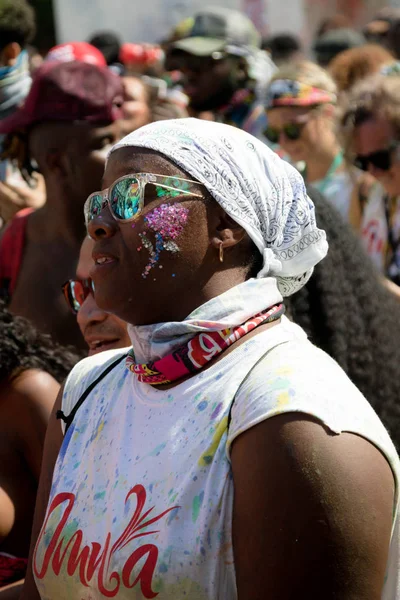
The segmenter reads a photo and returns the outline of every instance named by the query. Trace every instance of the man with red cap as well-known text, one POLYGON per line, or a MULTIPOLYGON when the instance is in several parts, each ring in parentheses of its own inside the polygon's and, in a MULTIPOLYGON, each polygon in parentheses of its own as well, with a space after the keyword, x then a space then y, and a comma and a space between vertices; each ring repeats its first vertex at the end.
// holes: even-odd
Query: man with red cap
POLYGON ((73 277, 84 233, 83 204, 89 194, 99 186, 108 149, 120 137, 118 120, 123 98, 121 79, 105 68, 82 62, 48 61, 37 70, 30 92, 23 106, 16 113, 0 122, 0 134, 6 134, 4 156, 16 160, 25 178, 29 180, 35 170, 39 170, 45 178, 47 203, 35 212, 29 209, 19 212, 6 228, 0 240, 0 294, 9 299, 10 311, 31 320, 40 331, 51 334, 57 342, 84 346, 77 324, 63 301, 61 286, 68 279, 73 277))

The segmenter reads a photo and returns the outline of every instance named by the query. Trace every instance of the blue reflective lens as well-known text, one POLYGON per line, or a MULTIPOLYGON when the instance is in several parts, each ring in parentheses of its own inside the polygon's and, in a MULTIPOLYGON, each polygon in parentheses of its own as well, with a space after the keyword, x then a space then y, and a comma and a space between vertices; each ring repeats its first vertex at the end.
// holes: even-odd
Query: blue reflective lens
POLYGON ((140 188, 138 180, 133 177, 129 177, 118 182, 110 189, 110 207, 114 215, 120 220, 131 219, 137 216, 140 211, 140 188))

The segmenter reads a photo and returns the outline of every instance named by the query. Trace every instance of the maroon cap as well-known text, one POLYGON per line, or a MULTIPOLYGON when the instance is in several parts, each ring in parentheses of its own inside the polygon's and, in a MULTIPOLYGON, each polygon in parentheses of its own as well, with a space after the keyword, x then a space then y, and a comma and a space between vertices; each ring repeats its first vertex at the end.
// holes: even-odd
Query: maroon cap
POLYGON ((112 122, 121 117, 121 108, 123 100, 123 86, 119 77, 106 68, 78 61, 68 62, 49 61, 44 63, 35 73, 30 91, 23 105, 15 113, 0 121, 0 134, 9 134, 26 128, 40 122, 57 121, 71 122, 76 121, 86 121, 96 123, 112 122))

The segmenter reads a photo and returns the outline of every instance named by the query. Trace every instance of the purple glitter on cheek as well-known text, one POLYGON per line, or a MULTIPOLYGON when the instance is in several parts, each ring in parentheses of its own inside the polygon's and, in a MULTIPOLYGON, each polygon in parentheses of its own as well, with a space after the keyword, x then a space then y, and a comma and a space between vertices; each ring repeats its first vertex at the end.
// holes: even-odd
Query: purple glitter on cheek
POLYGON ((178 203, 173 204, 165 203, 156 208, 145 217, 145 222, 149 228, 156 232, 158 232, 164 237, 171 240, 174 240, 182 233, 183 229, 187 222, 189 211, 190 210, 178 203))
POLYGON ((174 253, 179 252, 179 248, 174 241, 182 232, 188 220, 189 210, 178 203, 174 204, 164 203, 146 215, 144 221, 148 228, 155 232, 156 243, 154 247, 151 241, 147 238, 146 233, 139 234, 143 246, 149 251, 150 257, 149 261, 142 274, 142 278, 147 278, 150 271, 156 264, 159 260, 161 251, 164 250, 174 253))

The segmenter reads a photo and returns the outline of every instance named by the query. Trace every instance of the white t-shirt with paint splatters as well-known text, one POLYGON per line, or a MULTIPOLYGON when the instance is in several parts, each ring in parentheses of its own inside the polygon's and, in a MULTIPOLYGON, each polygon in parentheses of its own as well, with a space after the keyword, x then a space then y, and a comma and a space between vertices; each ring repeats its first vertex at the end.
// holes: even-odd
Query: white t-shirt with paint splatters
MULTIPOLYGON (((398 457, 386 431, 371 407, 334 361, 310 343, 301 329, 284 318, 281 323, 249 340, 206 370, 168 391, 162 391, 138 382, 122 361, 91 393, 78 411, 64 439, 55 469, 50 499, 44 524, 35 549, 33 568, 42 600, 98 600, 106 598, 133 600, 156 598, 160 600, 233 600, 237 597, 231 534, 233 487, 228 448, 237 436, 260 421, 285 412, 299 411, 316 417, 335 433, 354 432, 368 439, 385 454, 398 481, 399 469, 398 457), (228 419, 234 396, 230 426, 228 419)), ((86 359, 77 365, 68 378, 63 399, 63 411, 68 415, 82 393, 99 374, 120 355, 121 351, 111 351, 86 359)), ((396 512, 383 600, 400 599, 399 568, 399 530, 396 512)))

